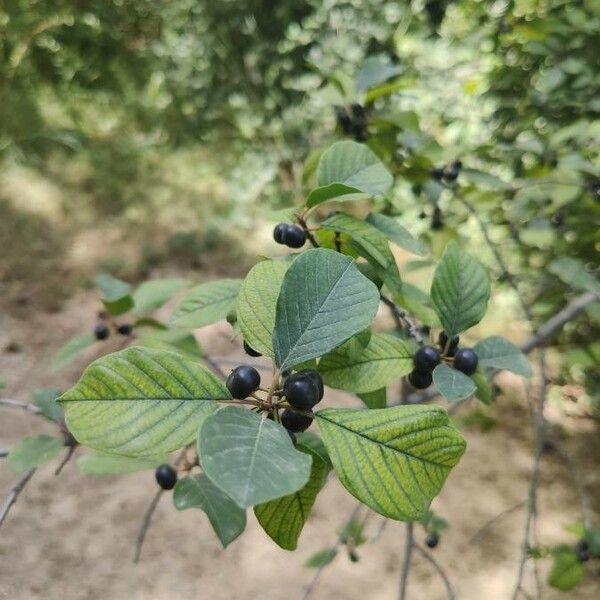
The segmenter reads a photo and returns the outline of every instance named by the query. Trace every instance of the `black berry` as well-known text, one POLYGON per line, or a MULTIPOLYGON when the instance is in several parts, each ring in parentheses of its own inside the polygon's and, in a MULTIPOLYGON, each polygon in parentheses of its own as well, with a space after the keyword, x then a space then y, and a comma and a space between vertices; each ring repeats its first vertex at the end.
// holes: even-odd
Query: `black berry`
MULTIPOLYGON (((459 340, 459 336, 454 336, 451 340, 446 355, 452 357, 455 355, 458 346, 459 340)), ((445 331, 441 331, 438 337, 438 344, 443 353, 448 343, 448 337, 445 331)))
POLYGON ((416 370, 422 371, 427 372, 425 371, 431 372, 439 364, 441 359, 438 350, 432 346, 423 346, 413 355, 413 362, 416 370))
POLYGON ((296 225, 288 225, 286 229, 284 230, 283 239, 284 244, 291 248, 301 248, 305 243, 306 239, 306 235, 303 229, 296 225))
POLYGON ((315 372, 301 372, 290 376, 286 379, 283 390, 286 398, 290 405, 294 408, 307 411, 312 409, 321 399, 322 381, 320 390, 317 380, 313 373, 320 379, 320 376, 315 372))
POLYGON ((458 171, 462 170, 463 166, 463 164, 461 160, 459 158, 451 163, 450 168, 451 170, 458 171))
POLYGON ((104 340, 108 338, 110 334, 110 330, 108 326, 103 323, 99 323, 94 329, 94 334, 97 340, 104 340))
POLYGON ((131 334, 133 330, 133 328, 132 324, 126 323, 128 324, 122 324, 117 327, 117 331, 120 335, 124 335, 126 336, 131 334))
POLYGON ((274 228, 273 233, 273 237, 275 241, 279 244, 284 244, 284 233, 287 228, 289 225, 285 223, 280 223, 274 228))
POLYGON ((260 353, 255 350, 245 341, 244 340, 243 345, 244 350, 249 356, 256 357, 262 356, 261 355, 261 353, 260 353))
POLYGON ((444 171, 444 179, 449 182, 454 182, 458 178, 460 171, 460 169, 456 169, 451 166, 451 167, 445 170, 444 171))
POLYGON ((425 540, 425 544, 430 548, 434 548, 438 545, 439 541, 439 534, 436 532, 432 532, 427 535, 427 536, 425 540))
POLYGON ((338 106, 340 107, 336 107, 336 115, 338 123, 345 134, 351 133, 352 129, 352 120, 350 116, 344 107, 338 106))
POLYGON ((424 389, 428 387, 432 384, 432 375, 431 371, 421 371, 414 369, 408 376, 408 380, 411 385, 417 389, 424 389))
POLYGON ((431 168, 430 173, 431 177, 437 180, 441 180, 443 178, 444 174, 444 168, 442 167, 435 167, 431 168))
POLYGON ((162 489, 167 490, 173 489, 177 481, 178 476, 176 470, 168 464, 162 464, 156 469, 155 474, 155 478, 158 484, 162 489))
POLYGON ((580 540, 575 546, 574 551, 577 557, 580 562, 587 562, 590 558, 589 545, 586 540, 580 540))
POLYGON ((456 351, 453 364, 454 368, 462 372, 467 375, 471 375, 476 371, 478 363, 478 358, 476 353, 470 348, 461 348, 456 351))
POLYGON ((260 385, 260 375, 256 369, 250 366, 242 365, 237 367, 231 372, 226 381, 226 386, 234 398, 239 399, 244 399, 252 393, 256 391, 260 385))
POLYGON ((366 110, 364 106, 363 106, 359 103, 353 103, 350 107, 352 115, 357 119, 362 120, 364 120, 366 116, 366 110))
POLYGON ((296 433, 305 431, 311 424, 313 420, 313 417, 306 415, 300 413, 290 409, 285 409, 281 415, 281 423, 289 432, 296 433))

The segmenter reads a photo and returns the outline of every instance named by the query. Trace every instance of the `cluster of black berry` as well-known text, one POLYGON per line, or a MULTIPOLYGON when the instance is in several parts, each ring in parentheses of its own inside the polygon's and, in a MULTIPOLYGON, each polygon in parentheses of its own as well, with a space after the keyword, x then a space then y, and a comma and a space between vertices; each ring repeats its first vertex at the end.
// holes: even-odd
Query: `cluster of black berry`
POLYGON ((448 165, 436 167, 434 167, 430 170, 430 174, 434 179, 439 180, 443 180, 448 183, 456 181, 459 175, 463 165, 461 160, 456 160, 448 165))
POLYGON ((416 389, 426 389, 432 382, 432 373, 436 366, 441 362, 442 356, 454 359, 451 366, 469 376, 476 372, 478 361, 478 357, 474 350, 470 348, 458 348, 459 338, 460 337, 456 336, 449 340, 447 335, 443 330, 439 335, 438 340, 438 344, 440 351, 432 346, 424 346, 419 349, 413 357, 414 370, 408 375, 408 380, 416 389))
POLYGON ((285 381, 283 389, 283 393, 290 407, 285 409, 281 415, 281 424, 291 433, 296 433, 305 431, 311 424, 313 420, 312 409, 322 400, 324 393, 324 385, 320 374, 314 370, 304 370, 288 376, 285 381))
POLYGON ((306 240, 306 233, 302 228, 297 225, 281 223, 274 228, 273 235, 274 240, 279 244, 285 245, 291 248, 301 248, 304 244, 306 240))
POLYGON ((335 108, 336 112, 337 121, 344 134, 348 135, 352 135, 357 142, 364 142, 367 138, 367 124, 366 111, 365 107, 358 103, 352 103, 349 112, 346 107, 338 106, 335 108))
MULTIPOLYGON (((97 340, 104 340, 108 338, 110 334, 110 330, 109 326, 105 323, 98 323, 94 329, 94 335, 97 340)), ((121 335, 126 336, 130 335, 133 330, 133 326, 130 324, 121 324, 116 327, 116 332, 121 335)))

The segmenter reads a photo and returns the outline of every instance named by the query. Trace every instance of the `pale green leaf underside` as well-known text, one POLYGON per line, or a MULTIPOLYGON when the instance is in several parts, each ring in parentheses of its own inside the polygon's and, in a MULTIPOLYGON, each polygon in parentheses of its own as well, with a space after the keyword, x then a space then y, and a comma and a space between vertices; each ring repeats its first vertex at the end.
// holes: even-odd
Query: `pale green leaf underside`
POLYGON ((217 408, 215 400, 232 398, 227 389, 217 377, 197 363, 172 352, 138 347, 132 347, 122 351, 107 355, 93 362, 84 372, 78 383, 58 399, 63 407, 68 428, 79 442, 101 452, 130 456, 152 456, 170 452, 192 441, 202 420, 217 408))
POLYGON ((290 494, 305 485, 310 475, 311 457, 295 449, 287 432, 279 425, 251 411, 232 406, 224 408, 207 418, 201 426, 198 438, 198 449, 202 468, 211 481, 231 498, 242 509, 290 494))
POLYGON ((161 464, 167 462, 166 456, 139 458, 135 458, 92 452, 79 457, 77 464, 80 471, 85 474, 92 475, 109 475, 129 473, 154 469, 161 464))
POLYGON ((373 409, 379 409, 387 407, 387 392, 386 388, 382 388, 370 392, 360 393, 357 394, 361 400, 368 408, 373 409))
POLYGON ((413 521, 422 518, 432 500, 439 492, 451 468, 457 464, 465 449, 465 442, 460 433, 450 424, 447 413, 442 408, 433 406, 399 406, 385 409, 325 409, 316 413, 318 423, 322 437, 340 481, 352 495, 383 516, 398 520, 413 521))
POLYGON ((587 290, 600 295, 600 282, 594 274, 586 270, 585 265, 581 260, 568 257, 563 257, 553 261, 548 267, 549 271, 556 275, 566 284, 578 289, 587 290))
POLYGON ((224 279, 201 284, 194 287, 180 300, 169 321, 176 326, 195 328, 203 327, 223 319, 235 304, 242 280, 236 279, 224 279))
POLYGON ((516 374, 529 378, 532 376, 532 369, 524 354, 513 344, 506 339, 500 336, 492 336, 481 341, 475 345, 474 350, 477 354, 480 366, 508 370, 516 374))
POLYGON ((62 440, 58 438, 46 435, 37 435, 39 436, 26 437, 10 450, 7 461, 9 468, 14 472, 18 473, 47 463, 59 454, 64 445, 62 440))
POLYGON ((324 356, 319 363, 318 368, 326 385, 360 394, 377 390, 384 387, 410 372, 413 368, 412 353, 410 349, 404 341, 391 334, 372 334, 368 344, 362 352, 349 356, 341 348, 324 356))
POLYGON ((309 479, 305 486, 296 492, 281 498, 254 507, 255 516, 267 534, 282 548, 288 550, 295 550, 300 534, 314 503, 318 493, 324 485, 326 476, 329 470, 327 463, 317 454, 311 450, 298 445, 298 449, 309 454, 312 458, 311 470, 309 479))
POLYGON ((323 355, 370 325, 375 316, 379 303, 379 296, 376 286, 361 274, 353 260, 330 250, 322 249, 305 250, 291 265, 284 278, 277 304, 273 345, 276 363, 282 369, 286 369, 304 361, 323 355))
POLYGON ((472 379, 460 371, 454 369, 443 363, 437 366, 433 372, 433 382, 439 392, 451 402, 457 401, 469 397, 476 391, 476 384, 472 379))
POLYGON ((57 353, 52 363, 52 372, 56 373, 62 370, 78 357, 81 352, 95 343, 96 339, 94 335, 90 333, 77 336, 68 341, 57 353))
POLYGON ((242 284, 237 301, 237 321, 244 339, 252 348, 261 353, 272 358, 274 357, 273 344, 273 335, 277 300, 284 276, 291 263, 285 261, 265 260, 258 263, 250 270, 242 284))
POLYGON ((213 484, 205 474, 201 474, 179 480, 174 488, 173 501, 175 506, 179 511, 191 508, 197 508, 205 512, 216 534, 224 547, 237 538, 244 530, 246 526, 246 511, 240 508, 222 491, 213 484))
POLYGON ((376 155, 367 145, 348 140, 335 143, 322 155, 317 172, 317 181, 319 186, 324 186, 335 183, 340 183, 364 193, 374 196, 382 196, 389 190, 393 183, 393 178, 376 155))
POLYGON ((146 313, 156 310, 162 306, 184 287, 188 285, 188 280, 181 278, 171 278, 167 279, 162 279, 150 280, 142 283, 135 291, 132 296, 134 303, 134 311, 137 313, 146 313))
POLYGON ((424 245, 412 236, 409 231, 402 226, 396 219, 379 213, 370 213, 367 217, 366 221, 377 228, 380 231, 387 236, 387 238, 399 246, 412 253, 421 256, 426 255, 427 251, 424 245))
POLYGON ((436 269, 431 288, 431 297, 434 308, 447 335, 451 337, 477 324, 483 317, 485 313, 490 294, 490 281, 486 271, 479 261, 461 250, 455 242, 451 241, 447 245, 443 256, 436 269))

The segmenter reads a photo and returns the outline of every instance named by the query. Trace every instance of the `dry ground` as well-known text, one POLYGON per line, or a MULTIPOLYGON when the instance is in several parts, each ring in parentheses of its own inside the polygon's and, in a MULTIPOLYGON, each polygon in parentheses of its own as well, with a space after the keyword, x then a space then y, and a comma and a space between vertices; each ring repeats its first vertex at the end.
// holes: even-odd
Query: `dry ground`
MULTIPOLYGON (((131 563, 133 547, 143 514, 156 486, 151 473, 96 478, 79 474, 74 460, 55 478, 52 464, 38 470, 0 531, 0 600, 187 600, 194 598, 217 600, 299 600, 313 573, 302 565, 311 554, 333 543, 336 531, 356 504, 334 479, 320 495, 295 553, 288 553, 275 546, 260 529, 250 513, 247 532, 223 552, 202 512, 176 512, 165 496, 158 509, 138 566, 131 563)), ((531 462, 530 419, 520 388, 509 388, 514 382, 508 380, 493 412, 499 424, 486 434, 477 427, 463 428, 469 449, 434 503, 434 509, 451 523, 434 555, 446 567, 459 599, 470 600, 509 598, 515 578, 525 514, 520 508, 498 521, 484 538, 475 543, 469 540, 491 517, 525 499, 531 462)), ((43 385, 67 386, 74 381, 82 365, 59 377, 49 376, 49 359, 64 340, 93 326, 95 302, 90 294, 79 294, 53 315, 5 306, 0 315, 0 374, 8 381, 2 396, 28 399, 31 392, 43 385)), ((377 541, 360 547, 360 561, 354 565, 343 553, 326 569, 313 595, 313 599, 390 600, 396 597, 404 537, 404 525, 390 521, 377 541)), ((572 539, 563 526, 580 519, 578 499, 570 472, 555 452, 545 456, 541 481, 539 539, 544 545, 572 539)), ((566 420, 551 405, 550 410, 560 422, 563 447, 579 462, 598 515, 600 476, 597 469, 600 445, 597 429, 566 420)), ((52 429, 35 416, 4 409, 0 414, 0 446, 9 447, 24 435, 52 429)), ((446 598, 442 584, 427 562, 416 556, 407 594, 411 600, 434 600, 446 598)), ((215 355, 236 359, 241 355, 238 346, 227 341, 223 326, 203 329, 200 341, 215 355)), ((545 588, 544 598, 600 598, 597 568, 588 563, 587 582, 574 593, 564 594, 545 588)), ((0 463, 0 494, 7 492, 16 478, 0 463)), ((370 513, 365 527, 371 537, 380 529, 381 517, 370 513)), ((328 390, 327 404, 355 401, 328 390)), ((425 533, 417 526, 417 540, 422 541, 425 533)), ((539 561, 544 576, 549 561, 539 561)), ((532 586, 531 569, 526 580, 532 586)))

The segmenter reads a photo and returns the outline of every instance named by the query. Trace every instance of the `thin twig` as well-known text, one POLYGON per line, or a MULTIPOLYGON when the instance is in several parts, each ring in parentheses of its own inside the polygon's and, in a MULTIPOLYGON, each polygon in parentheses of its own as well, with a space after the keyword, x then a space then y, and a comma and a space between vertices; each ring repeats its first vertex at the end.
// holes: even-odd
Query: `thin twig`
POLYGON ((371 538, 370 543, 374 543, 378 541, 381 537, 385 530, 389 522, 389 519, 385 518, 384 518, 381 523, 379 527, 373 537, 371 538))
POLYGON ((520 508, 525 504, 525 500, 523 500, 500 512, 490 519, 479 529, 474 533, 468 541, 467 545, 478 542, 485 537, 494 524, 495 524, 503 518, 514 512, 520 508))
POLYGON ((414 527, 412 522, 406 522, 406 529, 405 548, 403 562, 400 577, 398 600, 405 600, 409 573, 411 564, 412 552, 415 545, 414 540, 414 533, 413 531, 414 527))
POLYGON ((20 409, 35 414, 41 414, 40 408, 31 403, 21 401, 12 399, 0 399, 0 406, 2 406, 20 409))
POLYGON ((59 475, 63 468, 69 461, 72 457, 74 453, 77 446, 76 445, 73 445, 69 446, 67 451, 63 459, 58 466, 55 471, 54 475, 59 475))
MULTIPOLYGON (((330 563, 323 564, 318 567, 312 579, 306 588, 302 597, 302 600, 307 600, 315 589, 324 570, 330 563)), ((337 553, 340 547, 345 543, 342 535, 340 532, 335 542, 329 549, 329 553, 337 553)), ((363 505, 358 503, 351 513, 349 517, 345 522, 345 525, 355 520, 359 513, 363 505)), ((346 526, 343 526, 340 531, 344 530, 346 526)))
POLYGON ((11 489, 0 507, 0 527, 2 524, 11 508, 15 503, 19 495, 30 480, 37 469, 34 467, 25 473, 25 474, 11 489))
POLYGON ((415 542, 414 547, 425 559, 429 561, 436 571, 442 580, 446 589, 447 595, 449 600, 455 600, 455 595, 452 587, 448 577, 445 571, 438 561, 433 557, 433 555, 424 548, 415 542))

